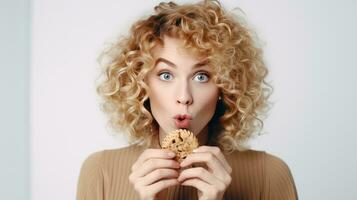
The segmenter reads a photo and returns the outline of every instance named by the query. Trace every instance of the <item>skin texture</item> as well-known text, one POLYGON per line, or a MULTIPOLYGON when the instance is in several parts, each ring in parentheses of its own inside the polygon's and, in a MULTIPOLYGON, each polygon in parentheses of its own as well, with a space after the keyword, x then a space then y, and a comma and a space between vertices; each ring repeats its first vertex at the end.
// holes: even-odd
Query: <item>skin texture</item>
POLYGON ((177 129, 174 120, 174 116, 178 114, 188 114, 192 115, 191 125, 188 129, 198 136, 200 144, 205 144, 208 130, 207 125, 213 116, 218 98, 219 94, 219 89, 211 79, 211 70, 209 65, 201 65, 197 67, 194 66, 204 60, 204 58, 198 58, 192 55, 182 47, 183 44, 181 40, 164 36, 164 47, 158 46, 154 48, 153 55, 156 61, 161 57, 169 62, 161 61, 157 62, 153 71, 148 74, 148 83, 150 90, 149 95, 151 110, 153 116, 160 126, 159 133, 161 139, 169 132, 177 129))
POLYGON ((161 149, 146 149, 139 157, 132 167, 132 171, 129 177, 129 181, 133 184, 141 199, 166 199, 165 189, 169 187, 181 184, 182 185, 195 187, 198 191, 198 198, 201 200, 206 199, 218 200, 223 199, 224 194, 231 181, 231 172, 232 170, 221 151, 218 147, 204 146, 207 140, 208 130, 207 126, 214 114, 219 94, 219 90, 211 79, 211 73, 209 65, 196 65, 202 62, 205 58, 198 58, 182 48, 182 41, 174 38, 164 37, 164 46, 156 46, 153 52, 154 58, 159 61, 153 70, 148 76, 148 84, 150 89, 149 96, 152 115, 159 124, 159 141, 170 131, 177 129, 173 117, 178 114, 188 114, 192 115, 192 120, 188 129, 194 133, 198 138, 201 146, 186 158, 181 164, 173 160, 174 155, 169 155, 170 151, 161 149), (179 168, 184 168, 181 172, 179 168))

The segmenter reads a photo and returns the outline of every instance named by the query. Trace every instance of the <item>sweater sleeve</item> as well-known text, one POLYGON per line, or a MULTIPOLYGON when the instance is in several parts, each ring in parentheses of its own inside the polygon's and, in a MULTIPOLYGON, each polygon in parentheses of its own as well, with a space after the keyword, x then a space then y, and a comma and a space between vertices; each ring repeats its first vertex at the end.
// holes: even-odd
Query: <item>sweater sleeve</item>
POLYGON ((297 200, 298 198, 296 187, 290 170, 288 166, 284 161, 277 157, 266 153, 265 160, 265 180, 263 192, 263 199, 270 200, 297 200))
POLYGON ((77 191, 77 200, 103 200, 104 198, 104 188, 103 173, 101 165, 102 156, 103 152, 97 152, 92 154, 84 161, 84 162, 81 168, 81 169, 78 182, 77 191))

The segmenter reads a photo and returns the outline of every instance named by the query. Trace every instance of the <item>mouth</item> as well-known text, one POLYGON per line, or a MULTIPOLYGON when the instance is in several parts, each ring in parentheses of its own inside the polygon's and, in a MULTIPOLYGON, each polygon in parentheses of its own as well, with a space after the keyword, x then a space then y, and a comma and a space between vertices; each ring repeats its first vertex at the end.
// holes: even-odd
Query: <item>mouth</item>
POLYGON ((186 129, 190 126, 192 118, 191 115, 176 115, 174 118, 175 124, 178 129, 186 129))

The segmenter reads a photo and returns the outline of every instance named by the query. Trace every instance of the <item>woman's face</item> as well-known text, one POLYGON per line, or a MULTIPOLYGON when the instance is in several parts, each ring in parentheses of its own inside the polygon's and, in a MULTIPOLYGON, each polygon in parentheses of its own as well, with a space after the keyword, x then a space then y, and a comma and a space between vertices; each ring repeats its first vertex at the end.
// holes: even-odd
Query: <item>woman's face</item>
POLYGON ((193 55, 183 48, 183 42, 178 39, 168 37, 164 37, 164 46, 156 46, 153 50, 153 54, 155 61, 155 67, 148 75, 147 79, 150 90, 149 95, 151 111, 153 116, 160 126, 159 130, 160 134, 165 134, 173 130, 181 128, 185 128, 191 131, 196 135, 208 130, 206 128, 208 123, 214 115, 219 94, 219 90, 212 80, 212 70, 210 66, 205 64, 204 60, 193 55))

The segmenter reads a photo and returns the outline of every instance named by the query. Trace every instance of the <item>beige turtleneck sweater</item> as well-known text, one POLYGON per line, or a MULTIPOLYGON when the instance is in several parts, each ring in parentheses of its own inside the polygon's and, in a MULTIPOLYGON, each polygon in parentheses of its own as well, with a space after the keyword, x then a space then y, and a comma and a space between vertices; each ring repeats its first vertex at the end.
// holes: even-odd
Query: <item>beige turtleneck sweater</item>
MULTIPOLYGON (((232 175, 232 181, 225 193, 224 199, 227 200, 287 200, 294 200, 298 199, 297 192, 292 175, 287 165, 280 159, 263 151, 248 150, 242 152, 238 151, 224 155, 233 170, 232 175)), ((85 160, 82 166, 78 182, 77 195, 77 200, 126 200, 139 199, 138 195, 129 181, 128 177, 131 172, 131 167, 138 157, 145 149, 137 145, 132 145, 127 147, 113 150, 106 150, 94 153, 85 160)), ((189 186, 176 186, 167 189, 167 200, 190 200, 197 199, 197 190, 189 186)))

